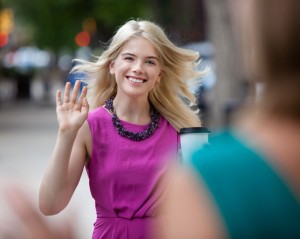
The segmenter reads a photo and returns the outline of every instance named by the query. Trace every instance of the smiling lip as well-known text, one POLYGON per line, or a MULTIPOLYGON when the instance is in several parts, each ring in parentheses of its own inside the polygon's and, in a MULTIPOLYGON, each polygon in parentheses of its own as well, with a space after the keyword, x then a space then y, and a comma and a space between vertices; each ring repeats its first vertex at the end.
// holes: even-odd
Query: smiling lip
POLYGON ((147 81, 145 80, 140 78, 132 77, 128 77, 130 76, 126 77, 130 82, 135 83, 143 83, 147 81))

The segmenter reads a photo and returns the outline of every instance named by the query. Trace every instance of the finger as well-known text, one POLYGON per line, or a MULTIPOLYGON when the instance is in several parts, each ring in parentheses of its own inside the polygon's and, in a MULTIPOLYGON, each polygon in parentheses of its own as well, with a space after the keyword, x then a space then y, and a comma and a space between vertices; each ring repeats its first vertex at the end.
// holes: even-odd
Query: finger
POLYGON ((65 86, 64 98, 64 102, 67 103, 69 102, 70 95, 71 83, 69 82, 67 82, 65 86))
POLYGON ((82 93, 81 94, 83 98, 86 97, 88 89, 87 90, 87 86, 84 86, 82 90, 82 93))
POLYGON ((72 95, 72 99, 71 99, 73 103, 75 103, 78 96, 79 88, 80 88, 80 84, 81 84, 79 80, 76 80, 76 81, 73 91, 72 95))
POLYGON ((56 95, 56 104, 58 105, 62 105, 61 92, 61 90, 57 90, 56 95))
POLYGON ((86 97, 87 93, 87 88, 88 87, 84 86, 80 95, 78 103, 82 104, 83 99, 86 97))
POLYGON ((89 105, 87 100, 86 97, 83 99, 82 110, 82 112, 86 114, 88 114, 89 110, 89 105))
POLYGON ((87 92, 87 90, 86 86, 84 86, 81 93, 78 101, 76 105, 75 103, 75 110, 77 110, 81 111, 82 106, 83 102, 83 100, 86 96, 87 92))

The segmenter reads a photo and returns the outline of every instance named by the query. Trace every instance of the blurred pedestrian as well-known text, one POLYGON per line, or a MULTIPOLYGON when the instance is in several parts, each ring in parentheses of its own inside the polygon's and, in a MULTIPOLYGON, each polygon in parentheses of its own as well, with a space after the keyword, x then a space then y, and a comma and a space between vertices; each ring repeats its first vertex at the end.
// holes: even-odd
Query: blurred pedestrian
POLYGON ((22 184, 13 185, 7 185, 5 189, 1 190, 0 195, 5 200, 6 204, 10 207, 9 214, 2 218, 0 229, 0 239, 42 239, 72 239, 76 238, 74 228, 72 228, 71 221, 69 220, 59 224, 52 224, 48 222, 38 210, 36 207, 36 203, 31 199, 29 194, 25 190, 22 184))
POLYGON ((162 191, 160 181, 164 173, 164 169, 168 162, 167 158, 176 158, 179 138, 177 133, 181 127, 201 126, 196 112, 184 103, 195 104, 195 98, 188 88, 186 80, 199 77, 199 73, 195 69, 195 65, 199 57, 198 53, 175 46, 166 36, 162 29, 152 22, 131 20, 120 27, 112 39, 108 47, 95 62, 79 61, 73 72, 79 72, 85 74, 88 78, 80 96, 77 100, 80 82, 76 82, 72 95, 70 91, 71 85, 67 82, 63 100, 61 91, 57 92, 57 115, 59 126, 57 141, 48 167, 40 188, 40 209, 44 214, 49 215, 57 214, 66 207, 76 188, 83 170, 86 167, 90 182, 91 193, 95 201, 97 215, 93 235, 93 239, 116 238, 142 239, 150 237, 151 224, 155 221, 156 211, 162 191))
MULTIPOLYGON (((85 74, 78 72, 71 72, 67 75, 66 80, 67 83, 69 81, 71 84, 71 89, 74 89, 75 85, 77 81, 78 80, 85 79, 85 74)), ((78 94, 81 94, 83 87, 86 85, 84 81, 80 81, 80 86, 78 94)), ((76 64, 75 60, 72 64, 72 68, 74 68, 76 64)))
POLYGON ((212 147, 191 153, 191 165, 174 170, 170 175, 171 179, 167 196, 161 212, 164 217, 161 226, 161 238, 165 239, 218 238, 253 238, 258 239, 273 238, 300 238, 300 77, 300 31, 299 16, 300 2, 296 0, 250 0, 248 8, 243 16, 251 22, 249 36, 251 40, 249 49, 245 49, 245 56, 250 56, 247 67, 253 79, 264 84, 264 89, 255 105, 250 106, 236 118, 235 124, 230 128, 216 134, 211 140, 212 147))

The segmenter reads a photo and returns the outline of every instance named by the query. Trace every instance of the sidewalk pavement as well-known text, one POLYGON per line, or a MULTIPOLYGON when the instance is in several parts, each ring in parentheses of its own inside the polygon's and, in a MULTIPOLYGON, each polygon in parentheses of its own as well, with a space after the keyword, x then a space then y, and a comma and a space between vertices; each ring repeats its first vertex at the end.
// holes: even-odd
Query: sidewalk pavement
MULTIPOLYGON (((1 187, 8 187, 13 183, 19 184, 29 192, 38 207, 37 201, 38 199, 38 189, 49 158, 55 143, 57 128, 56 116, 54 103, 45 104, 32 101, 18 102, 6 102, 0 105, 0 223, 9 217, 9 210, 3 198, 1 187)), ((76 190, 68 206, 60 214, 45 218, 51 222, 55 223, 65 219, 72 219, 72 223, 78 235, 78 239, 91 238, 95 216, 94 202, 90 194, 87 175, 84 169, 82 177, 76 190)))

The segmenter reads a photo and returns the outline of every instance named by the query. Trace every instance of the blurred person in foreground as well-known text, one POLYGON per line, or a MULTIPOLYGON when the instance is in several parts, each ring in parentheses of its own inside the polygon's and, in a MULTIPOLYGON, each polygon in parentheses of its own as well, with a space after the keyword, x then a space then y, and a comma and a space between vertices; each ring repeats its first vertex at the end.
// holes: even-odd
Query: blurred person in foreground
POLYGON ((79 238, 75 236, 75 231, 72 226, 70 218, 58 224, 51 223, 50 221, 46 220, 36 206, 36 203, 28 192, 28 188, 19 182, 18 184, 10 184, 5 187, 0 187, 0 197, 1 205, 5 210, 2 209, 0 220, 0 238, 3 239, 72 239, 79 238))
POLYGON ((264 89, 260 96, 259 100, 238 114, 233 126, 215 134, 211 140, 211 148, 201 150, 191 153, 191 164, 185 167, 177 168, 170 174, 170 187, 161 211, 164 217, 161 223, 161 239, 168 239, 182 238, 187 239, 212 239, 229 238, 246 239, 287 238, 291 239, 300 238, 300 62, 300 0, 251 0, 243 17, 247 17, 247 21, 251 21, 250 30, 251 44, 250 48, 255 51, 252 55, 248 49, 244 49, 247 56, 253 57, 249 71, 252 75, 252 79, 258 80, 264 84, 264 89))
POLYGON ((85 167, 89 178, 91 194, 95 200, 97 218, 94 226, 93 239, 141 239, 150 238, 151 226, 156 220, 156 214, 163 189, 160 182, 169 163, 166 156, 171 155, 176 158, 179 145, 178 130, 183 127, 200 126, 200 121, 196 113, 182 99, 186 99, 190 104, 195 103, 195 98, 188 88, 186 80, 199 77, 199 73, 195 67, 199 57, 199 53, 175 46, 167 37, 162 29, 157 25, 151 22, 130 20, 120 27, 112 39, 108 47, 95 62, 80 61, 74 70, 87 76, 87 86, 83 87, 81 95, 77 97, 80 85, 78 80, 71 94, 71 83, 66 84, 63 98, 59 90, 56 97, 57 106, 57 115, 59 126, 57 141, 46 172, 40 187, 39 202, 41 211, 46 215, 53 215, 58 213, 66 207, 76 188, 85 167))

